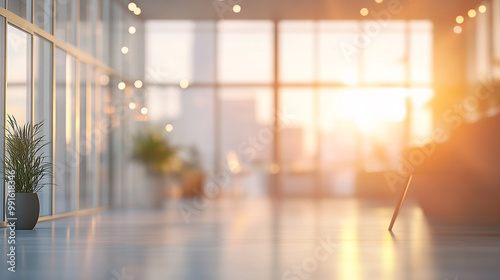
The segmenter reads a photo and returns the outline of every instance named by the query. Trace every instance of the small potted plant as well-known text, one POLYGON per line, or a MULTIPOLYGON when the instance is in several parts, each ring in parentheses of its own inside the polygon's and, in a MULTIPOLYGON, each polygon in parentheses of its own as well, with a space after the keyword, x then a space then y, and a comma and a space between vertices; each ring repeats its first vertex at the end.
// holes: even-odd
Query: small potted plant
POLYGON ((15 226, 16 230, 32 230, 35 226, 39 217, 39 201, 37 193, 48 183, 43 183, 45 178, 51 175, 51 164, 43 152, 43 148, 51 142, 45 141, 42 132, 43 121, 34 125, 29 122, 22 126, 18 125, 15 117, 8 115, 8 126, 6 130, 5 145, 5 159, 3 169, 3 174, 7 187, 7 197, 6 206, 7 220, 15 222, 15 226))
POLYGON ((141 193, 147 196, 146 206, 153 207, 160 207, 163 200, 165 188, 164 188, 166 177, 171 174, 176 174, 180 171, 182 164, 177 155, 178 148, 170 144, 160 133, 155 130, 150 129, 144 132, 138 133, 134 138, 134 147, 132 155, 133 159, 144 164, 150 184, 149 188, 141 190, 141 193))
POLYGON ((203 185, 205 177, 205 174, 202 168, 201 163, 200 154, 197 148, 192 146, 187 149, 187 158, 183 162, 183 166, 180 174, 182 189, 183 197, 198 196, 202 195, 203 189, 203 185))

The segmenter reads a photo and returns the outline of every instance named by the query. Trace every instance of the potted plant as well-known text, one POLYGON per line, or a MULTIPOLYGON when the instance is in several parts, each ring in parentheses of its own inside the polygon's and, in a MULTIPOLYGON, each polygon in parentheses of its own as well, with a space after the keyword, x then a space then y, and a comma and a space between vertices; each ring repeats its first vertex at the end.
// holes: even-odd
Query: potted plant
POLYGON ((43 183, 45 177, 51 175, 51 164, 44 155, 43 148, 50 143, 44 140, 42 133, 43 122, 32 125, 28 122, 22 126, 18 125, 15 117, 8 115, 8 124, 5 141, 6 146, 5 155, 5 160, 3 168, 3 174, 7 187, 7 194, 6 211, 8 221, 14 221, 16 230, 32 230, 35 226, 38 220, 39 214, 39 201, 37 193, 48 183, 43 183))
POLYGON ((147 175, 151 186, 147 189, 141 189, 141 193, 147 197, 145 202, 147 206, 156 207, 160 207, 163 201, 165 180, 166 180, 169 174, 175 174, 180 171, 182 164, 177 156, 178 148, 170 144, 167 140, 163 138, 161 134, 155 130, 150 129, 142 133, 137 134, 134 138, 134 147, 132 155, 133 159, 144 164, 146 169, 147 175))
POLYGON ((183 196, 187 197, 194 196, 198 196, 202 194, 203 190, 203 185, 205 177, 203 170, 201 165, 200 154, 197 148, 193 146, 188 148, 187 154, 187 158, 183 162, 183 167, 180 175, 182 188, 182 192, 183 196))

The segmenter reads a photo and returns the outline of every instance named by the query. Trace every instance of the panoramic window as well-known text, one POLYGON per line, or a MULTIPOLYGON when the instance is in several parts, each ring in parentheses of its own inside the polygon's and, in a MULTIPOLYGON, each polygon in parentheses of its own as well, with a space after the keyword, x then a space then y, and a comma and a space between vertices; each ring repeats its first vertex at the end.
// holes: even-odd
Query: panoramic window
POLYGON ((205 164, 215 161, 221 168, 235 161, 249 168, 257 166, 267 168, 273 165, 274 112, 277 107, 280 139, 277 145, 281 159, 280 167, 287 186, 291 186, 300 177, 304 177, 303 185, 313 184, 313 174, 318 171, 326 176, 322 180, 327 183, 351 177, 359 168, 371 172, 397 169, 400 151, 407 146, 420 143, 430 135, 432 116, 428 105, 433 96, 432 85, 432 24, 427 21, 393 21, 389 27, 377 28, 376 35, 372 32, 377 21, 312 21, 292 20, 278 22, 278 78, 274 78, 274 27, 271 21, 239 21, 223 20, 215 23, 188 21, 154 21, 147 24, 147 80, 156 86, 147 89, 153 103, 148 105, 150 119, 161 125, 173 124, 180 127, 198 123, 199 127, 218 128, 212 133, 207 131, 214 143, 209 145, 195 141, 194 133, 184 134, 175 130, 167 136, 177 143, 189 142, 201 148, 203 155, 211 157, 205 164), (277 85, 279 104, 274 104, 273 85, 277 85), (211 147, 216 147, 216 155, 210 153, 211 147))

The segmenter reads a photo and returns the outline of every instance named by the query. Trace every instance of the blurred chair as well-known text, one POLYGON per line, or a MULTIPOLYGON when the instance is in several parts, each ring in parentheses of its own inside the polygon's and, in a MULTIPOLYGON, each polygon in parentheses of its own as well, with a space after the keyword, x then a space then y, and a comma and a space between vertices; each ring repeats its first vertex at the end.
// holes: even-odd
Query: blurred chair
POLYGON ((238 155, 235 151, 231 150, 226 153, 226 160, 227 166, 229 170, 233 176, 233 186, 231 194, 236 197, 249 196, 261 196, 265 195, 265 187, 267 175, 267 171, 263 171, 257 166, 252 166, 242 163, 238 155))

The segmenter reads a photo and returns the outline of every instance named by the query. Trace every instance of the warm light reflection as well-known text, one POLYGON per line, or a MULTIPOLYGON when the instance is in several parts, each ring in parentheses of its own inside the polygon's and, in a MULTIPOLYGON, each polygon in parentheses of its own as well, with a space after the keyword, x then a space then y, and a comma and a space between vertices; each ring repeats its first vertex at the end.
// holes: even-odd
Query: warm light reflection
POLYGON ((474 9, 470 9, 468 12, 468 16, 471 18, 472 18, 476 17, 477 13, 474 9))
POLYGON ((280 166, 278 164, 274 163, 270 165, 269 168, 269 172, 272 174, 278 174, 280 171, 280 166))
POLYGON ((361 272, 359 256, 359 247, 358 243, 359 237, 357 230, 358 216, 357 218, 358 211, 354 211, 346 217, 345 216, 341 222, 340 220, 340 225, 341 230, 340 235, 341 240, 340 247, 337 251, 338 253, 338 258, 339 262, 336 266, 338 269, 338 279, 362 279, 360 272, 361 272))
POLYGON ((140 88, 142 88, 143 84, 144 83, 140 80, 137 80, 134 82, 134 86, 139 89, 140 88))
POLYGON ((124 46, 121 48, 121 52, 124 54, 127 54, 129 51, 128 47, 124 46))
POLYGON ((462 27, 460 26, 455 26, 454 29, 453 29, 456 34, 460 34, 462 31, 462 27))
POLYGON ((174 128, 172 124, 167 124, 165 128, 166 131, 168 132, 172 132, 174 128))
POLYGON ((460 15, 456 17, 456 21, 458 24, 462 24, 464 21, 464 17, 460 15))
POLYGON ((124 82, 120 82, 118 85, 118 89, 123 90, 126 88, 126 84, 124 82))
POLYGON ((136 28, 134 26, 130 26, 128 30, 129 34, 135 34, 136 32, 136 28))
POLYGON ((230 170, 233 174, 237 174, 241 172, 242 168, 237 154, 233 151, 229 151, 226 155, 226 158, 228 166, 230 170))
POLYGON ((396 267, 395 266, 396 259, 395 256, 395 250, 394 241, 390 234, 388 233, 386 234, 385 234, 382 242, 383 244, 381 248, 382 249, 380 253, 381 259, 381 266, 383 275, 382 279, 390 279, 394 272, 396 267))
POLYGON ((481 13, 485 13, 487 9, 485 5, 481 5, 480 7, 479 5, 478 11, 481 13))
POLYGON ((134 9, 133 13, 136 15, 140 15, 142 11, 141 10, 138 6, 136 9, 134 9))
POLYGON ((129 109, 134 110, 136 108, 136 104, 134 102, 130 102, 129 105, 129 109))
POLYGON ((142 107, 140 111, 141 113, 141 114, 145 115, 148 114, 148 109, 146 107, 142 107))
POLYGON ((383 2, 383 0, 375 0, 375 2, 379 4, 383 2))
POLYGON ((363 8, 360 10, 360 14, 363 16, 367 16, 369 14, 369 10, 367 8, 363 8))
POLYGON ((189 87, 189 81, 186 79, 182 79, 179 84, 182 89, 185 89, 189 87))
POLYGON ((108 85, 110 80, 109 76, 105 75, 100 75, 99 80, 100 84, 103 86, 104 86, 108 85))
POLYGON ((234 13, 238 13, 241 12, 241 6, 239 5, 234 5, 233 7, 233 11, 234 13))

